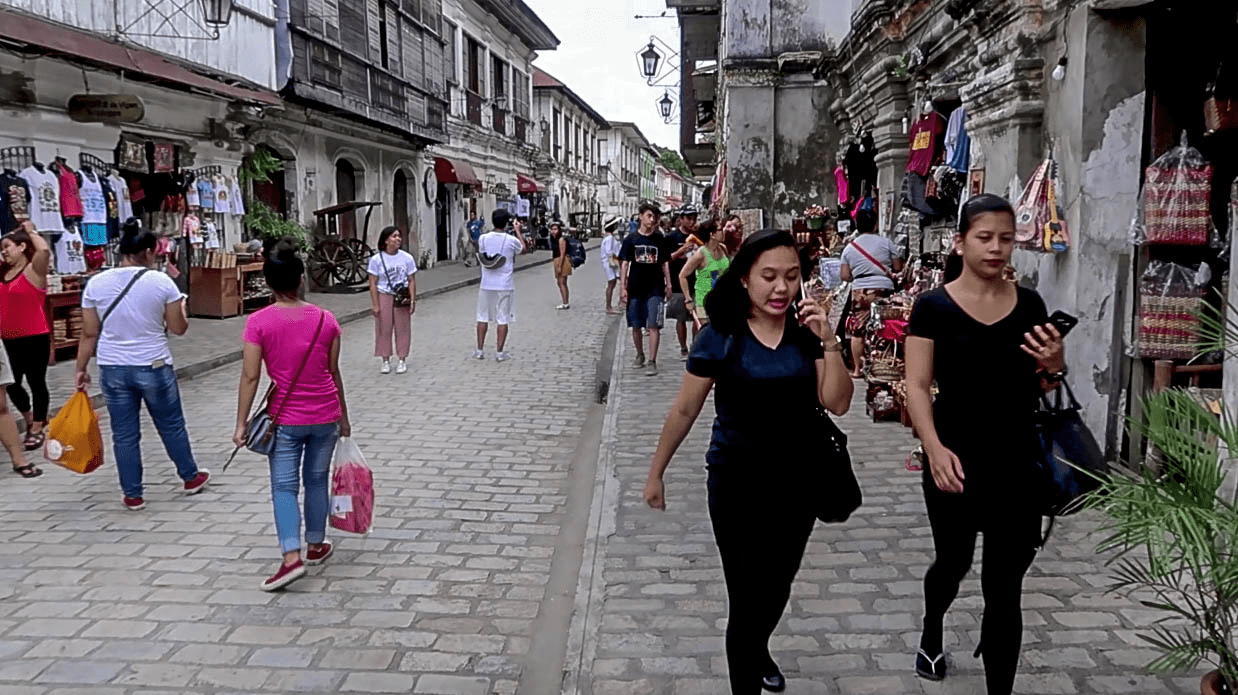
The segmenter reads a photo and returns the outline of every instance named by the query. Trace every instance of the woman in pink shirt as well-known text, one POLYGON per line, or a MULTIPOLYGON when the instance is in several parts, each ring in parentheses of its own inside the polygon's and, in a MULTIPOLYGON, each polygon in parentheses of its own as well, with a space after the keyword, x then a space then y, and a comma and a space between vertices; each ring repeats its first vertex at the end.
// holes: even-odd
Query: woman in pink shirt
POLYGON ((244 331, 243 371, 240 384, 234 444, 245 444, 247 419, 258 388, 263 363, 273 385, 268 404, 275 430, 275 445, 269 459, 275 520, 284 560, 277 572, 260 585, 266 591, 278 590, 306 575, 305 565, 321 564, 333 553, 333 546, 324 539, 329 505, 328 474, 337 438, 351 435, 343 382, 338 363, 341 329, 332 313, 297 298, 305 268, 293 241, 285 240, 265 249, 264 276, 277 302, 249 316, 244 331), (301 514, 298 505, 299 477, 304 479, 305 539, 307 547, 303 561, 301 550, 301 514))

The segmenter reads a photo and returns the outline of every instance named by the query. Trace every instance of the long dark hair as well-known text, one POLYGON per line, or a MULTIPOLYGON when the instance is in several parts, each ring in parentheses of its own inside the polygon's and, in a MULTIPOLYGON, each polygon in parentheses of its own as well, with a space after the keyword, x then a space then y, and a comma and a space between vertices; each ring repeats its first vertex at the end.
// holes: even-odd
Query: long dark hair
POLYGON ((1015 215, 1012 204, 1001 196, 986 193, 971 197, 964 204, 959 214, 958 234, 964 238, 970 230, 975 218, 982 214, 989 213, 1007 213, 1014 219, 1015 215))
POLYGON ((386 244, 388 240, 392 235, 401 231, 398 227, 392 225, 383 228, 378 237, 378 250, 386 254, 386 244))
POLYGON ((751 314, 751 301, 747 290, 743 285, 743 280, 748 276, 759 257, 765 252, 776 248, 785 247, 795 250, 795 241, 790 232, 784 230, 766 229, 753 234, 743 241, 728 268, 718 279, 706 298, 705 307, 711 325, 721 333, 732 335, 741 330, 751 314))
POLYGON ((156 235, 151 231, 144 229, 139 220, 134 217, 130 217, 123 223, 119 244, 119 252, 125 256, 135 256, 149 250, 153 251, 157 245, 156 235))
POLYGON ((277 240, 268 240, 264 247, 263 275, 272 292, 287 298, 295 297, 300 287, 305 269, 304 264, 300 257, 298 244, 294 239, 287 237, 277 240))
MULTIPOLYGON (((28 264, 32 262, 35 252, 35 248, 30 234, 23 227, 19 227, 2 236, 0 239, 7 240, 16 245, 25 245, 23 252, 28 264)), ((0 262, 0 273, 7 273, 12 267, 6 262, 0 262)))

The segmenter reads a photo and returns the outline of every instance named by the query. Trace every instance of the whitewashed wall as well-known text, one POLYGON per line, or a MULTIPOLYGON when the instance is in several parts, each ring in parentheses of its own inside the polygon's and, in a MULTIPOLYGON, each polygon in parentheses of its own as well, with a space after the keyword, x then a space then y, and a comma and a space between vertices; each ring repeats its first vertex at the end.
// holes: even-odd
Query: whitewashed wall
MULTIPOLYGON (((211 71, 243 78, 259 86, 275 90, 274 3, 270 0, 238 0, 229 25, 220 29, 218 40, 165 38, 134 35, 141 33, 171 34, 173 28, 183 35, 203 36, 202 30, 192 26, 188 17, 178 14, 172 16, 171 26, 158 26, 164 21, 156 12, 140 17, 152 4, 143 0, 0 0, 0 5, 127 43, 135 44, 211 71), (130 26, 137 19, 136 23, 121 37, 119 29, 130 26)), ((192 0, 186 8, 200 21, 202 10, 200 0, 192 0)), ((183 4, 183 0, 151 1, 166 12, 175 5, 183 4)))

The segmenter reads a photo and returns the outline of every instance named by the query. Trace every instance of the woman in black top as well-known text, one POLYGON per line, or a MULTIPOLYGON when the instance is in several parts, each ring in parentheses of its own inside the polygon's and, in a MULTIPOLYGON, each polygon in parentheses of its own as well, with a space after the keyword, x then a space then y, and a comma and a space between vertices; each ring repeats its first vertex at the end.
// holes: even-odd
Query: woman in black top
POLYGON ((1017 286, 1001 278, 1013 249, 1014 213, 1009 203, 996 195, 980 195, 969 200, 963 208, 954 250, 962 256, 962 271, 958 278, 921 296, 912 311, 906 348, 908 409, 929 461, 922 482, 937 557, 925 576, 925 616, 916 672, 931 680, 944 679, 943 618, 972 562, 977 533, 984 533, 981 581, 984 606, 979 653, 983 654, 988 695, 1008 695, 1013 687, 1022 634, 1021 583, 1039 545, 1041 516, 1027 490, 1036 488, 1035 459, 1039 451, 1032 419, 1046 384, 1059 382, 1065 368, 1061 335, 1049 324, 1045 304, 1035 291, 1017 286), (934 380, 939 388, 935 402, 929 394, 934 380))
POLYGON ((758 694, 762 687, 775 692, 785 689, 785 679, 768 651, 768 641, 784 610, 815 518, 811 503, 813 467, 823 465, 821 447, 812 434, 821 432, 822 407, 839 416, 849 409, 853 388, 835 336, 829 330, 825 308, 808 297, 794 303, 800 290, 801 268, 792 236, 786 231, 764 230, 747 239, 705 300, 710 323, 701 331, 692 350, 681 390, 664 426, 644 492, 645 501, 655 509, 665 509, 663 475, 673 455, 696 420, 711 389, 716 385, 716 416, 707 457, 709 511, 725 575, 730 607, 726 645, 732 695, 758 694))

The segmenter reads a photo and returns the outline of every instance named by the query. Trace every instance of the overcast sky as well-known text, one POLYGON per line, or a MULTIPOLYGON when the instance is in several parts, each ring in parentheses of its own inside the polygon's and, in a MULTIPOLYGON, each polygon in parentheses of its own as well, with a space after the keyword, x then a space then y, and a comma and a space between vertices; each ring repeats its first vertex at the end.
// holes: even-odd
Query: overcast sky
POLYGON ((559 49, 540 53, 535 65, 562 81, 604 117, 610 120, 634 122, 651 142, 678 150, 678 125, 665 125, 654 102, 664 94, 661 88, 649 87, 640 73, 635 54, 644 49, 651 35, 656 35, 671 46, 679 46, 679 29, 675 13, 666 10, 665 0, 524 0, 560 39, 559 49), (657 19, 635 19, 635 15, 659 15, 665 11, 668 17, 657 19))

